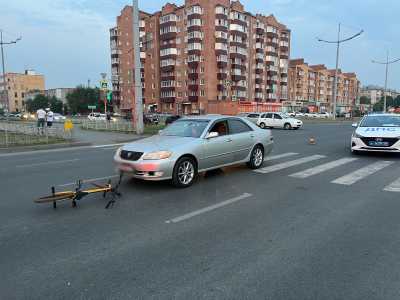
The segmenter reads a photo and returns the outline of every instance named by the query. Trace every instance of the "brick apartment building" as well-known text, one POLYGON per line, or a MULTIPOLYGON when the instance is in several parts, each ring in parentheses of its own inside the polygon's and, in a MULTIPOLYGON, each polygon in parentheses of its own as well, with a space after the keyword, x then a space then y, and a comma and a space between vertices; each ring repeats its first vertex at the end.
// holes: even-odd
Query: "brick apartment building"
POLYGON ((6 73, 5 76, 6 86, 5 88, 3 82, 3 78, 4 77, 0 76, 0 107, 4 108, 8 108, 9 112, 19 112, 24 111, 25 107, 26 95, 27 94, 32 91, 44 91, 45 87, 45 79, 43 75, 36 74, 33 70, 27 70, 23 73, 6 73), (7 90, 8 98, 6 95, 5 90, 7 90), (8 99, 8 104, 7 101, 7 97, 8 99))
MULTIPOLYGON (((252 110, 260 105, 265 111, 281 106, 281 102, 288 99, 288 71, 290 51, 290 30, 272 16, 254 15, 245 11, 243 6, 239 1, 219 0, 186 0, 183 6, 178 6, 168 3, 158 12, 151 14, 140 12, 140 50, 142 83, 145 111, 153 110, 165 113, 221 113, 234 114, 245 109, 252 110)), ((133 53, 132 6, 126 6, 117 18, 117 26, 110 31, 113 96, 118 110, 130 112, 134 106, 134 68, 133 53)))
MULTIPOLYGON (((289 98, 292 100, 287 104, 288 110, 298 110, 307 106, 312 111, 325 111, 332 112, 333 106, 333 91, 335 70, 329 70, 323 65, 309 65, 302 59, 292 59, 289 64, 289 98)), ((360 83, 355 73, 343 73, 339 69, 338 76, 337 110, 343 112, 351 111, 356 104, 359 93, 360 83)))

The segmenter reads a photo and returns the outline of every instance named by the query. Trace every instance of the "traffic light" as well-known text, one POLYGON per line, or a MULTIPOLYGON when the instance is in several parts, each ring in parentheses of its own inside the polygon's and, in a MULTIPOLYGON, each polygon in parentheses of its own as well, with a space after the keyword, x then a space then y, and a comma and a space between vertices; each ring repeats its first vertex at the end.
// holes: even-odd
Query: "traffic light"
POLYGON ((112 91, 108 91, 107 94, 107 100, 108 102, 112 102, 112 91))

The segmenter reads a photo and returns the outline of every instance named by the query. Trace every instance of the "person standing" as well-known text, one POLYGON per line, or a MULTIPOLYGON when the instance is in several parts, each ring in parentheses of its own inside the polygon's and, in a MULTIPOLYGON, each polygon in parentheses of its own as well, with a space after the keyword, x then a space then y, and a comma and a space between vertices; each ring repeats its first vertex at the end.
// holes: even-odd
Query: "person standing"
POLYGON ((38 109, 36 113, 37 117, 37 123, 38 131, 42 131, 40 132, 43 133, 44 125, 45 125, 46 113, 41 107, 40 109, 38 109))
POLYGON ((46 115, 47 127, 52 127, 52 126, 54 119, 54 115, 52 111, 51 112, 50 108, 47 108, 46 111, 46 115))

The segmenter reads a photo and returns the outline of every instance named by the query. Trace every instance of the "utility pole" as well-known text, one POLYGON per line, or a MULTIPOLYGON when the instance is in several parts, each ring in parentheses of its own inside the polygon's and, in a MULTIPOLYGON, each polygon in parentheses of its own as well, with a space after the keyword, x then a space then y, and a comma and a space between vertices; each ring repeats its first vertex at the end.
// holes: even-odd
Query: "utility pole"
POLYGON ((352 36, 341 40, 340 38, 341 30, 341 25, 339 22, 338 29, 338 36, 336 41, 331 41, 325 40, 318 38, 317 39, 319 42, 332 43, 337 45, 336 54, 336 63, 334 80, 333 95, 333 117, 334 121, 336 119, 337 99, 337 84, 338 78, 339 60, 340 44, 344 42, 349 41, 359 36, 363 33, 363 30, 352 36))
POLYGON ((143 100, 142 95, 141 72, 140 50, 139 27, 139 13, 138 0, 133 0, 133 44, 134 52, 133 50, 134 60, 134 65, 135 67, 134 72, 134 84, 135 88, 134 92, 135 98, 135 114, 134 119, 136 131, 137 134, 143 134, 144 130, 143 117, 143 100))
POLYGON ((387 51, 386 61, 384 62, 383 62, 372 60, 372 63, 381 64, 382 64, 386 66, 385 74, 385 78, 384 97, 384 101, 383 112, 386 113, 387 109, 387 90, 388 72, 388 68, 390 64, 393 64, 399 61, 400 61, 400 58, 398 59, 393 60, 389 61, 389 51, 387 51))

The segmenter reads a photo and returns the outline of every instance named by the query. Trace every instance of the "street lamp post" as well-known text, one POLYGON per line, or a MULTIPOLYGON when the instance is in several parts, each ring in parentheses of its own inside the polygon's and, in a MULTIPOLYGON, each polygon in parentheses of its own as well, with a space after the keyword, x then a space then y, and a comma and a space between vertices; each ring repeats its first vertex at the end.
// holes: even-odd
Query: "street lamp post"
POLYGON ((135 92, 135 126, 137 134, 143 134, 144 130, 143 117, 143 101, 142 94, 141 71, 140 49, 139 28, 139 15, 138 0, 133 0, 133 20, 132 24, 133 28, 133 34, 134 62, 135 68, 134 72, 135 92))
MULTIPOLYGON (((9 107, 8 90, 6 84, 5 68, 4 47, 2 46, 7 45, 15 44, 22 39, 20 37, 15 40, 7 42, 3 41, 3 32, 4 31, 0 30, 0 47, 1 51, 2 67, 3 88, 3 93, 2 97, 4 97, 4 103, 7 110, 6 122, 8 119, 9 107)), ((7 125, 6 123, 5 130, 5 135, 6 147, 8 144, 8 130, 7 125)))
POLYGON ((332 43, 337 45, 336 54, 336 63, 334 80, 333 95, 333 119, 336 119, 337 96, 337 86, 339 61, 340 45, 340 44, 353 39, 359 36, 363 33, 363 30, 352 36, 341 40, 340 37, 341 29, 341 25, 339 22, 338 31, 338 37, 336 41, 331 41, 325 40, 318 38, 317 39, 319 42, 332 43))
POLYGON ((384 97, 384 103, 383 112, 386 113, 387 109, 387 90, 388 72, 388 68, 390 64, 393 64, 400 61, 400 58, 389 61, 389 51, 387 51, 386 61, 384 62, 383 62, 372 60, 372 63, 381 64, 386 66, 385 71, 385 78, 384 97))

